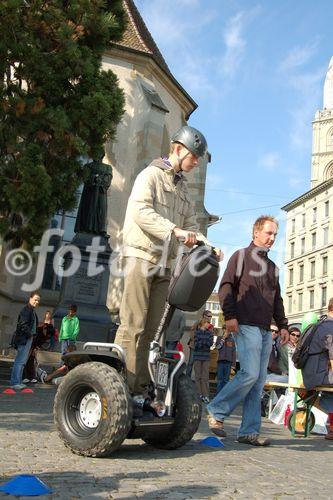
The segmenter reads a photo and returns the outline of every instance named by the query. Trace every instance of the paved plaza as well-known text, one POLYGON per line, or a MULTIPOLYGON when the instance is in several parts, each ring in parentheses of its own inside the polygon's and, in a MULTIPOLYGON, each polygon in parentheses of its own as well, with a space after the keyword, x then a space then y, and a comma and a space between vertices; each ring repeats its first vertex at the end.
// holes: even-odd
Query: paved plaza
MULTIPOLYGON (((200 440, 209 435, 206 418, 203 418, 199 431, 191 442, 181 449, 173 451, 163 451, 155 449, 139 440, 127 440, 118 451, 110 457, 102 459, 85 458, 73 454, 63 446, 53 425, 52 407, 56 386, 37 385, 32 394, 3 395, 4 386, 0 386, 0 484, 17 474, 33 474, 37 476, 53 489, 53 493, 41 498, 130 499, 242 499, 246 498, 285 499, 289 498, 306 499, 333 498, 332 474, 333 468, 333 446, 322 437, 313 435, 308 439, 293 438, 285 428, 275 426, 264 418, 263 435, 272 437, 275 445, 268 448, 256 448, 234 442, 240 418, 236 416, 228 420, 226 427, 229 436, 225 440, 225 448, 217 449, 206 447, 200 444, 200 440)), ((0 498, 10 497, 0 493, 0 498)))

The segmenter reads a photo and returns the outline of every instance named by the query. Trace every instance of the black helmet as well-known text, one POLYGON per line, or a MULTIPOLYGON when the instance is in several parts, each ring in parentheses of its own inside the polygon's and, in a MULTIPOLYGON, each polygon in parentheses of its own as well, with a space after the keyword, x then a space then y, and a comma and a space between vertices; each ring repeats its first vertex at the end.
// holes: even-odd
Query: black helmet
POLYGON ((189 126, 183 126, 174 134, 171 140, 171 143, 179 143, 186 147, 191 153, 198 157, 203 157, 207 152, 207 142, 205 138, 201 132, 194 128, 189 126))

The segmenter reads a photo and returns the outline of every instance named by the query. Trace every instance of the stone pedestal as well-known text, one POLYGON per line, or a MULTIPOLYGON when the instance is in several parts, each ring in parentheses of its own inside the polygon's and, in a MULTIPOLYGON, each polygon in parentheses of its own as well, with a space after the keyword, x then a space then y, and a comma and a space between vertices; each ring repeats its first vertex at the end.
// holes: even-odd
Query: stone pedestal
POLYGON ((68 314, 68 309, 71 304, 75 303, 78 307, 77 315, 80 322, 80 332, 77 340, 84 342, 90 341, 107 342, 111 341, 111 320, 110 313, 106 305, 107 296, 110 272, 109 267, 109 262, 112 250, 108 242, 108 237, 102 236, 99 237, 99 245, 104 247, 102 252, 91 254, 86 248, 92 245, 92 240, 97 235, 85 233, 77 233, 72 240, 71 244, 79 249, 81 258, 68 252, 65 257, 64 270, 78 262, 78 270, 71 276, 63 277, 61 287, 60 300, 55 310, 54 314, 55 326, 59 329, 63 317, 68 314), (91 263, 94 259, 96 267, 103 266, 103 271, 98 274, 90 276, 88 274, 89 260, 91 263))

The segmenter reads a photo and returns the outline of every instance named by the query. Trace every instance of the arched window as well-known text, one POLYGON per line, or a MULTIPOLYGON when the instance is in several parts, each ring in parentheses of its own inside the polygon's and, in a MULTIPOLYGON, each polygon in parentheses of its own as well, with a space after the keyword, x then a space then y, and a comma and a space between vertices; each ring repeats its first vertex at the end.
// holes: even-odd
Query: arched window
POLYGON ((330 163, 330 164, 326 166, 324 173, 324 180, 328 180, 332 178, 333 176, 333 162, 330 163))
POLYGON ((331 150, 333 149, 333 127, 328 131, 327 136, 327 147, 330 151, 331 150))

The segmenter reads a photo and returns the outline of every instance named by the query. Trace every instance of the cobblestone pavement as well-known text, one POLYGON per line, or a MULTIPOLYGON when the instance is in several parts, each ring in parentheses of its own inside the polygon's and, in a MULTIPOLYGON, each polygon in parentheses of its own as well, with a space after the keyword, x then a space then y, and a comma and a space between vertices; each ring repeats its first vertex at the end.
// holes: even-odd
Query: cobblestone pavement
MULTIPOLYGON (((0 385, 0 484, 17 474, 33 474, 37 476, 53 489, 54 493, 40 498, 74 499, 78 498, 97 499, 212 499, 286 499, 292 497, 299 499, 333 498, 332 476, 333 466, 332 444, 318 436, 313 435, 308 439, 292 438, 285 428, 277 427, 264 418, 263 435, 272 437, 275 445, 268 448, 256 448, 234 442, 239 421, 239 415, 229 419, 225 427, 229 437, 225 439, 225 448, 217 449, 201 446, 200 440, 209 435, 206 418, 201 423, 200 430, 185 447, 174 451, 163 451, 155 449, 139 440, 127 440, 118 451, 110 457, 102 459, 85 458, 73 454, 65 448, 58 437, 53 423, 52 408, 55 386, 35 386, 33 394, 5 395, 0 385)), ((9 497, 0 492, 0 498, 9 497)))

